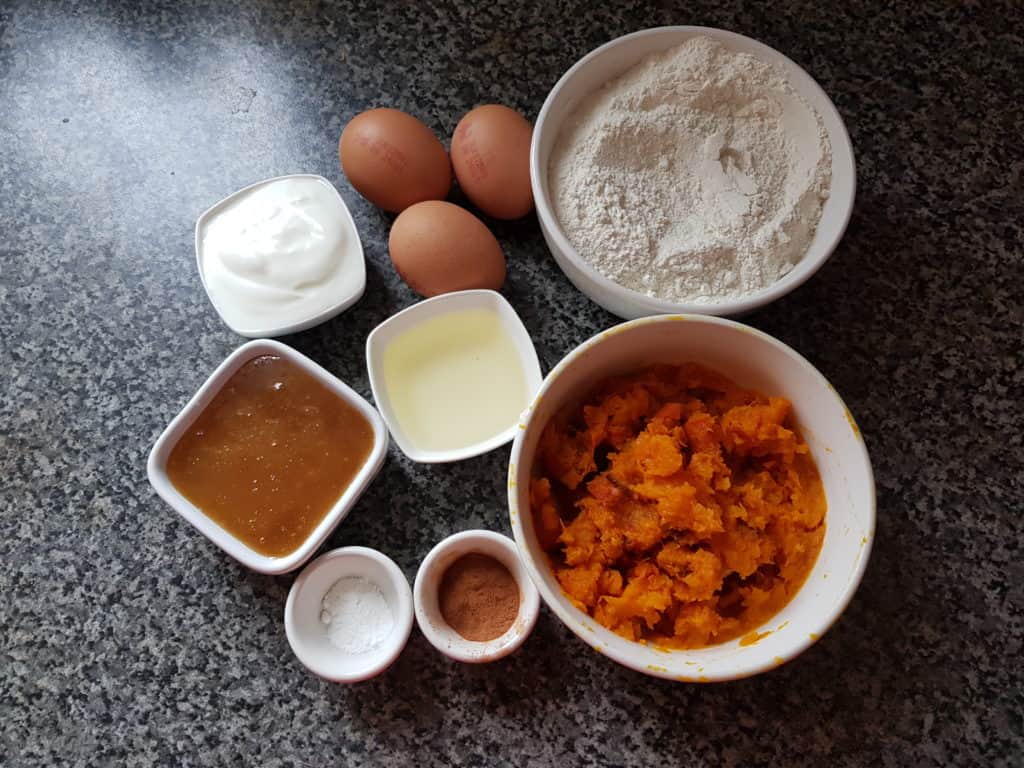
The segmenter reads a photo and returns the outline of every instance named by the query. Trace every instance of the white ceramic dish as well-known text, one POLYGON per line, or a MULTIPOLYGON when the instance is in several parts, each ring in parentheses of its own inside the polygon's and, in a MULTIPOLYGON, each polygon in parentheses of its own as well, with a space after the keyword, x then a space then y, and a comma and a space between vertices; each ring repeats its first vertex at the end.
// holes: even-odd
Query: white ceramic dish
POLYGON ((307 560, 345 517, 383 465, 387 454, 388 438, 386 426, 377 411, 357 393, 326 370, 292 348, 274 340, 256 340, 242 345, 221 363, 159 437, 150 452, 147 467, 149 481, 159 495, 178 513, 221 549, 251 569, 262 573, 279 574, 294 570, 307 560), (181 494, 170 481, 166 469, 169 456, 177 442, 228 380, 243 364, 260 355, 277 355, 301 367, 355 408, 370 422, 374 433, 374 443, 367 461, 337 502, 303 544, 290 554, 282 557, 269 557, 254 551, 215 522, 181 494))
POLYGON ((586 55, 567 71, 550 92, 539 113, 533 135, 530 160, 531 182, 540 226, 548 247, 562 271, 577 288, 611 313, 627 318, 679 312, 718 315, 740 315, 784 296, 807 280, 824 264, 842 238, 852 213, 856 184, 853 149, 842 118, 824 91, 802 68, 772 48, 747 37, 719 29, 693 26, 674 26, 644 30, 617 38, 586 55), (805 256, 791 271, 774 284, 747 297, 706 304, 674 302, 654 298, 621 286, 604 276, 582 258, 563 233, 550 200, 548 178, 549 160, 563 123, 583 98, 636 64, 646 56, 678 45, 700 34, 715 39, 736 51, 749 53, 784 70, 793 88, 820 113, 832 146, 832 177, 830 196, 824 206, 819 226, 805 256))
POLYGON ((281 336, 302 331, 320 324, 334 317, 357 302, 364 293, 366 281, 366 271, 364 254, 356 226, 349 210, 335 187, 324 177, 313 174, 292 174, 263 180, 239 190, 220 201, 202 213, 197 221, 195 231, 195 247, 197 267, 204 288, 211 303, 224 323, 234 332, 247 338, 260 338, 281 336), (232 322, 229 315, 219 304, 207 283, 204 268, 202 250, 203 233, 208 221, 224 207, 255 189, 282 180, 304 178, 313 179, 325 184, 337 199, 336 213, 345 231, 345 235, 354 246, 354 258, 346 261, 344 287, 326 308, 314 314, 299 317, 287 324, 256 327, 242 327, 232 322))
POLYGON ((526 427, 515 437, 509 469, 509 503, 512 526, 524 563, 546 603, 564 623, 584 641, 613 660, 649 675, 685 681, 722 681, 750 676, 778 666, 808 648, 835 622, 852 597, 866 568, 875 528, 875 489, 869 457, 856 424, 837 392, 811 364, 792 349, 764 333, 732 321, 696 315, 645 318, 627 322, 591 338, 569 353, 549 374, 529 411, 524 416, 526 427), (779 614, 757 630, 771 633, 755 643, 741 647, 739 640, 697 650, 667 651, 632 642, 609 631, 574 606, 563 593, 536 538, 529 503, 529 484, 538 439, 551 416, 563 405, 583 396, 602 379, 658 362, 679 364, 692 361, 715 369, 738 383, 771 395, 783 395, 792 401, 795 415, 818 466, 827 497, 826 532, 821 553, 805 584, 779 614))
POLYGON ((537 589, 523 565, 514 542, 505 536, 487 530, 470 530, 455 534, 443 540, 432 549, 422 563, 415 579, 414 600, 417 622, 424 635, 433 646, 454 660, 469 663, 481 663, 494 661, 510 654, 520 647, 533 630, 539 614, 539 597, 537 589), (438 590, 445 572, 458 558, 471 553, 478 553, 493 557, 506 566, 519 584, 520 592, 520 604, 518 616, 512 626, 500 637, 484 642, 469 641, 457 633, 443 618, 438 604, 438 590))
POLYGON ((367 366, 374 399, 397 445, 412 460, 423 463, 441 463, 461 460, 485 453, 511 441, 517 429, 518 420, 509 424, 507 429, 489 439, 447 451, 426 450, 417 445, 404 431, 389 397, 384 375, 384 352, 388 344, 399 335, 423 322, 449 312, 483 309, 495 311, 518 350, 528 390, 531 396, 539 389, 542 379, 540 365, 532 340, 517 313, 502 295, 492 290, 468 290, 445 294, 422 301, 396 314, 375 328, 368 337, 366 346, 367 366))
POLYGON ((386 670, 397 658, 406 644, 410 634, 414 615, 411 589, 403 573, 391 559, 376 550, 363 547, 344 547, 327 552, 316 559, 300 574, 291 587, 285 606, 285 630, 291 648, 302 664, 314 674, 334 682, 353 683, 368 679, 386 670), (332 645, 327 635, 326 625, 320 621, 323 597, 334 583, 340 579, 353 576, 363 577, 379 587, 393 615, 394 624, 390 633, 378 647, 364 653, 348 654, 332 645))

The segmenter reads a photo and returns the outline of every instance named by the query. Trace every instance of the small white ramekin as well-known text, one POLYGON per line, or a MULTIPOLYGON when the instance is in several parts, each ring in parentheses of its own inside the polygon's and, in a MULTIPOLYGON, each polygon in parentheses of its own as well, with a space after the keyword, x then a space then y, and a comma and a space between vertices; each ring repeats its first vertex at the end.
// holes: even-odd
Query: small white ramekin
POLYGON ((320 324, 334 317, 357 302, 364 294, 366 282, 366 266, 361 241, 353 218, 341 195, 330 181, 316 174, 291 174, 263 180, 240 189, 212 206, 201 214, 197 221, 195 231, 195 249, 198 272, 205 291, 211 303, 224 323, 233 331, 239 335, 250 338, 276 337, 299 332, 320 324), (314 314, 295 318, 294 322, 282 325, 257 327, 244 327, 231 322, 229 316, 219 304, 207 284, 203 260, 203 231, 210 218, 231 202, 257 188, 288 179, 313 179, 319 181, 334 193, 337 203, 337 215, 356 250, 356 256, 343 266, 347 272, 347 289, 334 296, 331 304, 321 311, 314 314))
POLYGON ((440 463, 458 461, 485 453, 511 441, 519 425, 518 417, 501 433, 485 440, 446 451, 434 451, 421 448, 405 432, 392 404, 384 374, 384 356, 386 348, 396 337, 422 323, 450 312, 484 309, 496 311, 504 328, 511 338, 519 354, 529 398, 539 389, 542 379, 541 369, 534 345, 521 319, 506 299, 496 291, 480 289, 443 294, 417 303, 397 313, 376 327, 368 336, 366 346, 367 367, 374 399, 396 443, 405 455, 414 461, 422 463, 440 463))
POLYGON ((470 530, 455 534, 438 543, 423 560, 415 579, 414 600, 417 622, 424 635, 433 646, 454 660, 469 663, 482 663, 494 661, 512 653, 520 647, 534 629, 539 613, 539 594, 520 558, 514 542, 507 537, 491 531, 481 530, 470 530), (439 607, 438 591, 445 572, 458 558, 471 553, 477 553, 495 558, 509 570, 519 586, 520 603, 517 617, 510 628, 502 635, 492 640, 483 642, 467 640, 460 635, 444 620, 439 607))
POLYGON ((149 481, 160 497, 218 547, 251 569, 268 574, 279 574, 293 570, 305 562, 342 521, 382 467, 386 457, 388 444, 387 428, 377 411, 357 393, 322 367, 292 348, 274 340, 265 339, 248 342, 237 349, 221 363, 159 437, 150 452, 147 467, 149 481), (260 355, 277 355, 302 368, 356 409, 369 421, 374 433, 374 442, 367 460, 341 496, 306 540, 290 554, 280 557, 270 557, 256 552, 216 523, 177 490, 167 475, 167 463, 174 446, 229 379, 242 365, 260 355))
POLYGON ((412 593, 404 573, 390 558, 375 550, 364 547, 353 546, 332 550, 320 556, 304 569, 292 585, 286 602, 284 618, 286 634, 291 648, 301 663, 314 674, 333 682, 352 683, 363 681, 383 672, 396 660, 407 643, 413 623, 413 606, 412 593), (345 653, 331 644, 326 627, 320 620, 323 597, 338 579, 355 576, 365 578, 379 587, 395 621, 391 632, 378 647, 360 654, 345 653))
POLYGON ((827 260, 843 236, 852 213, 856 186, 856 177, 853 148, 843 120, 826 93, 805 70, 779 52, 751 38, 721 29, 695 26, 669 26, 638 31, 610 41, 584 56, 563 75, 546 98, 535 123, 530 156, 531 184, 541 231, 557 264, 578 289, 608 311, 626 319, 659 314, 688 313, 730 316, 747 313, 787 294, 809 279, 827 260), (806 254, 791 271, 771 285, 748 296, 711 303, 675 302, 654 298, 615 283, 583 259, 564 234, 551 201, 548 177, 550 157, 564 122, 582 99, 653 53, 674 47, 695 36, 708 36, 732 50, 753 55, 785 72, 792 86, 821 116, 832 149, 832 178, 829 197, 823 207, 821 219, 806 254))

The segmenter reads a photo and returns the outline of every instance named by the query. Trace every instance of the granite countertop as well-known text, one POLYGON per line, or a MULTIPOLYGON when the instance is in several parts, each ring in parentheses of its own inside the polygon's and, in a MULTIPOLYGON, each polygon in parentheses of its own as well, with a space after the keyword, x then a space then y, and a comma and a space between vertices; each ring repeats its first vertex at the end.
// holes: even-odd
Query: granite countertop
MULTIPOLYGON (((708 765, 1024 765, 1022 611, 1024 249, 1020 104, 1024 103, 1024 9, 1019 2, 929 3, 712 2, 607 4, 485 3, 90 3, 15 0, 0 7, 0 705, 0 763, 6 766, 97 765, 708 765), (768 674, 727 685, 688 685, 647 678, 587 649, 546 609, 525 648, 503 662, 481 667, 454 665, 415 632, 399 661, 381 677, 353 687, 328 684, 308 674, 290 653, 281 622, 290 577, 257 576, 226 557, 157 498, 146 481, 145 458, 155 438, 214 366, 242 341, 218 321, 193 266, 193 226, 199 212, 240 186, 278 174, 313 171, 334 181, 354 213, 368 256, 367 294, 357 306, 324 326, 284 339, 369 396, 362 348, 369 329, 416 298, 393 274, 386 251, 387 217, 356 195, 337 166, 336 141, 346 120, 367 107, 387 105, 410 111, 446 137, 468 107, 501 101, 533 118, 556 79, 587 50, 627 31, 674 22, 718 26, 756 37, 796 60, 820 82, 846 120, 858 159, 858 199, 848 233, 829 263, 803 288, 745 319, 798 349, 832 381, 856 415, 873 458, 878 488, 877 538, 864 583, 838 625, 801 657, 768 674)), ((392 556, 412 579, 422 556, 444 535, 474 526, 509 532, 505 501, 506 450, 449 466, 415 466, 392 448, 386 468, 329 543, 374 545, 392 556)), ((535 339, 545 370, 583 339, 617 321, 577 292, 557 269, 532 218, 493 226, 510 259, 506 293, 535 339)))

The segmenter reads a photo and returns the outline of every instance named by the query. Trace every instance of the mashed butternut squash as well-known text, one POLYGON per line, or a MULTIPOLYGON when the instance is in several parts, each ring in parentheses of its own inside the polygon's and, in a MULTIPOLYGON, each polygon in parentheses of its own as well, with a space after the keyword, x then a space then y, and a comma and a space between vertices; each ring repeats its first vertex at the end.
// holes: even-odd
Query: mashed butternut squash
POLYGON ((598 622, 628 639, 676 648, 691 648, 724 642, 750 632, 779 611, 799 589, 817 558, 825 531, 826 500, 816 465, 794 425, 789 401, 741 388, 723 376, 692 363, 684 366, 658 366, 603 382, 583 403, 564 409, 544 428, 529 493, 536 532, 565 595, 598 622))

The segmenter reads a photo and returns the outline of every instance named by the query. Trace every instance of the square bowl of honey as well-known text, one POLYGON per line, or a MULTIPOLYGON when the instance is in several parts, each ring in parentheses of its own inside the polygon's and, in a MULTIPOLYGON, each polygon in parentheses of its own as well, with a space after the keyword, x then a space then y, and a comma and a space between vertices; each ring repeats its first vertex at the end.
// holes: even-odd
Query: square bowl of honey
POLYGON ((386 457, 389 437, 381 416, 365 399, 322 367, 287 345, 263 338, 240 346, 216 369, 153 445, 147 467, 149 480, 160 497, 222 550, 255 571, 271 574, 290 572, 303 564, 342 521, 381 468, 386 457))

